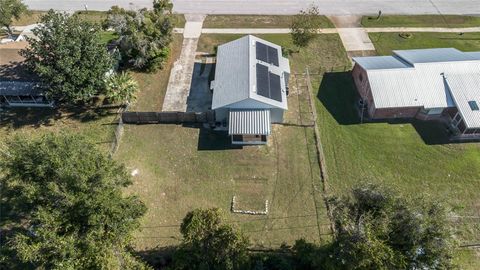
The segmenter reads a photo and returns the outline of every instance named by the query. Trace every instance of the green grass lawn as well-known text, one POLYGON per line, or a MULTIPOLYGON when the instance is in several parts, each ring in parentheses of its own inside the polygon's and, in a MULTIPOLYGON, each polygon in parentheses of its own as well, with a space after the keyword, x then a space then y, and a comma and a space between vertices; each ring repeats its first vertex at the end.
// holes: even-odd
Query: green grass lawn
POLYGON ((43 11, 38 11, 30 10, 28 14, 24 14, 18 19, 20 20, 13 20, 13 21, 12 25, 17 26, 21 26, 28 25, 36 23, 38 23, 42 15, 43 15, 47 12, 43 11))
MULTIPOLYGON (((205 20, 203 24, 203 28, 290 28, 293 16, 291 15, 208 15, 205 20)), ((334 26, 328 18, 324 16, 321 16, 321 28, 334 28, 334 26)))
POLYGON ((480 27, 480 17, 474 16, 445 15, 382 15, 378 21, 376 18, 378 16, 363 16, 361 22, 364 27, 447 27, 451 28, 458 27, 480 27))
MULTIPOLYGON (((46 11, 29 11, 29 14, 23 14, 19 20, 14 20, 12 25, 17 26, 22 26, 37 23, 39 22, 42 15, 46 14, 46 11)), ((102 23, 107 17, 107 11, 76 11, 75 13, 81 18, 88 21, 98 23, 102 23)), ((173 14, 173 19, 174 27, 180 27, 180 28, 184 27, 185 19, 183 14, 173 14)))
MULTIPOLYGON (((127 125, 116 158, 125 163, 130 170, 138 169, 138 175, 134 177, 134 185, 129 188, 127 192, 138 194, 146 203, 149 209, 142 225, 142 230, 136 236, 136 248, 141 250, 178 243, 180 236, 178 227, 187 212, 198 207, 219 207, 225 210, 229 222, 236 224, 250 236, 254 246, 278 247, 284 242, 290 244, 300 237, 317 242, 329 239, 329 223, 321 196, 321 185, 312 129, 299 126, 274 126, 274 131, 268 145, 263 147, 246 147, 242 149, 231 148, 228 137, 223 134, 218 134, 196 127, 187 127, 175 125, 147 125, 141 126, 127 125), (239 207, 251 210, 261 210, 265 199, 269 201, 270 211, 268 216, 248 216, 230 213, 231 200, 233 195, 238 196, 239 207)), ((319 35, 318 39, 309 47, 291 55, 292 70, 300 72, 313 60, 320 62, 311 68, 329 67, 348 63, 339 39, 337 35, 319 35)), ((138 100, 132 110, 160 110, 165 92, 167 77, 158 76, 158 80, 149 80, 145 77, 138 100)), ((294 85, 289 101, 289 110, 285 116, 287 123, 297 123, 301 114, 306 115, 308 93, 294 94, 294 85)), ((239 37, 235 35, 202 35, 198 48, 203 51, 213 52, 216 46, 239 37)), ((261 35, 261 37, 285 46, 291 46, 290 35, 261 35)), ((167 68, 173 63, 173 58, 167 68)))
MULTIPOLYGON (((20 18, 19 20, 14 20, 13 24, 12 25, 22 26, 31 24, 38 23, 43 15, 47 13, 46 11, 29 11, 29 13, 27 14, 23 14, 20 18)), ((106 17, 106 12, 98 11, 78 11, 74 13, 80 16, 79 17, 85 20, 93 22, 101 23, 106 17)))
POLYGON ((476 51, 480 50, 480 33, 465 33, 461 35, 454 33, 413 33, 411 38, 406 39, 399 36, 400 33, 368 33, 379 55, 390 55, 392 50, 409 49, 436 48, 442 48, 453 47, 465 51, 476 51))
POLYGON ((64 109, 60 110, 31 108, 4 109, 0 114, 0 141, 4 141, 16 135, 22 135, 30 137, 39 136, 46 133, 51 133, 70 132, 84 135, 98 145, 101 150, 110 151, 114 133, 116 114, 117 108, 107 109, 109 108, 98 108, 87 110, 68 110, 64 109))

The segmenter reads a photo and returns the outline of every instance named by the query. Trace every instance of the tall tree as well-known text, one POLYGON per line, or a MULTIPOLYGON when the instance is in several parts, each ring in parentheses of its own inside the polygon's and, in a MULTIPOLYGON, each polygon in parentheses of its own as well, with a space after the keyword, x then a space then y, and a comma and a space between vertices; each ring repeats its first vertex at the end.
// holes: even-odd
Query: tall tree
POLYGON ((310 42, 318 34, 317 31, 321 26, 322 22, 319 9, 315 6, 311 6, 308 10, 301 10, 299 14, 295 15, 293 18, 291 26, 291 32, 292 40, 294 44, 300 47, 306 47, 310 42))
POLYGON ((47 135, 37 139, 29 139, 18 137, 8 142, 0 158, 2 201, 2 205, 8 204, 12 216, 4 212, 3 223, 9 223, 12 228, 5 245, 11 256, 9 262, 18 261, 37 269, 143 269, 147 268, 143 263, 135 258, 128 250, 133 230, 139 226, 139 218, 147 211, 145 206, 136 196, 123 196, 122 189, 130 184, 131 180, 124 167, 96 149, 95 145, 79 135, 47 135))
POLYGON ((225 224, 220 209, 197 209, 187 214, 182 223, 180 230, 183 236, 183 240, 178 250, 174 255, 173 266, 174 269, 206 269, 217 270, 244 269, 248 259, 247 253, 248 241, 246 237, 240 232, 236 231, 232 226, 225 224))
POLYGON ((421 198, 408 200, 386 189, 370 185, 369 186, 353 189, 350 197, 330 199, 335 230, 335 239, 331 247, 329 257, 334 269, 452 269, 452 258, 453 242, 445 208, 438 203, 429 201, 421 198))
POLYGON ((14 33, 11 29, 11 25, 14 19, 18 20, 22 14, 28 13, 27 12, 27 5, 23 4, 21 0, 0 0, 0 26, 5 27, 7 30, 10 37, 14 33))
POLYGON ((93 23, 81 20, 77 15, 70 16, 63 13, 58 13, 51 10, 41 18, 41 26, 33 30, 36 38, 28 38, 29 47, 20 52, 26 59, 26 63, 30 70, 37 74, 46 87, 47 94, 61 102, 72 103, 79 101, 87 101, 96 95, 104 91, 105 85, 105 75, 112 67, 112 60, 104 45, 100 42, 99 33, 100 27, 93 23))
POLYGON ((153 0, 153 10, 142 9, 138 11, 128 10, 115 6, 110 9, 108 18, 105 25, 114 29, 119 36, 119 49, 125 62, 137 69, 149 71, 154 71, 161 67, 168 57, 169 53, 169 45, 172 40, 173 22, 172 11, 172 3, 168 0, 153 0))

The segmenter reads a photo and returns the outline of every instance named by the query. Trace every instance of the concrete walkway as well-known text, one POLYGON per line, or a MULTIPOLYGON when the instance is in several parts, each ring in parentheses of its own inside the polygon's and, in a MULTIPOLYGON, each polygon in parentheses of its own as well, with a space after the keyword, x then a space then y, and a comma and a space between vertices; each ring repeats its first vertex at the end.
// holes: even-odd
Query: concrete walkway
POLYGON ((375 54, 375 48, 369 37, 367 32, 361 25, 361 16, 331 16, 330 19, 336 27, 339 35, 346 50, 349 57, 361 55, 370 55, 375 54))
POLYGON ((205 15, 191 14, 185 14, 186 23, 183 32, 183 41, 181 53, 179 59, 175 62, 170 74, 167 90, 163 104, 162 111, 180 111, 185 112, 187 109, 187 101, 190 90, 195 61, 195 57, 198 41, 202 31, 203 20, 205 19, 205 15))

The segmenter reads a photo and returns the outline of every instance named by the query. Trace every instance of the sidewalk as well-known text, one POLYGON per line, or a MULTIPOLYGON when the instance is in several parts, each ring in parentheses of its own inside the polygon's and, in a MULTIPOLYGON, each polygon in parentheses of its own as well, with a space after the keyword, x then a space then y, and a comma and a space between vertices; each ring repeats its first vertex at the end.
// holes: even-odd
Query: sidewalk
MULTIPOLYGON (((318 29, 318 33, 325 34, 337 34, 340 30, 357 29, 362 29, 368 33, 387 32, 434 32, 457 33, 463 32, 464 33, 476 32, 480 32, 480 27, 456 28, 410 27, 379 27, 373 28, 351 27, 341 27, 339 28, 324 28, 318 29)), ((290 28, 202 28, 201 33, 204 34, 286 34, 290 33, 290 28)), ((184 28, 175 28, 173 32, 183 34, 184 32, 184 28)))
POLYGON ((339 35, 350 59, 355 56, 376 55, 375 48, 367 32, 361 25, 361 16, 332 16, 328 18, 333 22, 333 23, 337 29, 339 35))

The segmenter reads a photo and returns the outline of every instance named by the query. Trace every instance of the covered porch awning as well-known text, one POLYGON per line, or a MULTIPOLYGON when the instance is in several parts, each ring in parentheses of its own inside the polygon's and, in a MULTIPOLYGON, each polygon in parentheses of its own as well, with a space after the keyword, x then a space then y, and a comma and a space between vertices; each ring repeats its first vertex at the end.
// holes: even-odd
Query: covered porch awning
POLYGON ((266 109, 253 109, 249 110, 232 110, 229 112, 229 116, 228 135, 270 135, 271 129, 270 110, 266 109))

